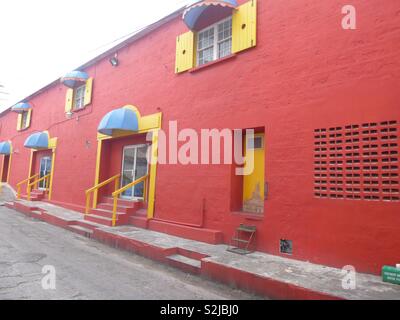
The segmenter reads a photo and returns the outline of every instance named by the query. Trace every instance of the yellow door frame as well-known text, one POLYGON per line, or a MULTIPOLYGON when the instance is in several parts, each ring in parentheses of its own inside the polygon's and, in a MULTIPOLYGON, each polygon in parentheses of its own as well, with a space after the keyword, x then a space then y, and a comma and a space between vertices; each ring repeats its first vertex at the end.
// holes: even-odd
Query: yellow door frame
MULTIPOLYGON (((57 140, 59 140, 55 137, 51 139, 49 133, 46 131, 49 137, 48 149, 31 149, 28 178, 32 176, 33 157, 35 152, 39 151, 50 150, 52 151, 52 162, 51 167, 49 187, 48 200, 52 200, 53 183, 55 164, 55 158, 56 154, 57 140)), ((28 190, 28 185, 27 188, 28 190)))
POLYGON ((11 166, 12 156, 13 152, 12 143, 11 141, 8 141, 10 145, 10 154, 6 155, 3 155, 3 160, 0 173, 0 177, 2 178, 4 170, 4 165, 5 157, 8 156, 9 158, 8 166, 7 171, 7 175, 5 183, 9 183, 10 174, 11 166))
MULTIPOLYGON (((9 141, 10 145, 10 154, 8 155, 3 155, 3 159, 0 172, 0 178, 2 179, 3 176, 4 166, 5 157, 8 156, 9 158, 8 162, 7 175, 5 183, 9 183, 10 174, 12 157, 13 150, 11 141, 9 141)), ((0 193, 2 190, 2 186, 3 182, 1 180, 0 182, 0 193)))
MULTIPOLYGON (((262 138, 262 144, 261 148, 253 148, 253 160, 254 162, 253 173, 249 175, 243 177, 243 204, 249 201, 256 203, 257 202, 264 203, 265 173, 265 133, 254 133, 254 135, 249 135, 254 139, 260 137, 262 138)), ((247 158, 248 146, 248 137, 246 134, 244 143, 245 149, 245 158, 247 158)), ((264 205, 261 206, 264 208, 264 205)))
MULTIPOLYGON (((158 151, 158 133, 161 128, 162 116, 161 112, 145 116, 141 116, 138 110, 135 106, 129 105, 124 107, 132 110, 137 113, 139 129, 136 133, 117 131, 111 136, 109 136, 98 133, 97 138, 97 150, 96 159, 95 178, 94 185, 98 185, 100 182, 100 178, 101 158, 103 146, 102 145, 103 141, 140 134, 152 132, 152 157, 150 165, 150 171, 148 197, 148 201, 147 218, 151 220, 154 216, 155 198, 155 190, 157 169, 158 151)), ((98 190, 96 189, 93 196, 93 209, 97 208, 98 200, 98 190)))
POLYGON ((10 175, 11 168, 12 156, 12 150, 9 155, 9 158, 8 169, 6 182, 9 183, 10 175))

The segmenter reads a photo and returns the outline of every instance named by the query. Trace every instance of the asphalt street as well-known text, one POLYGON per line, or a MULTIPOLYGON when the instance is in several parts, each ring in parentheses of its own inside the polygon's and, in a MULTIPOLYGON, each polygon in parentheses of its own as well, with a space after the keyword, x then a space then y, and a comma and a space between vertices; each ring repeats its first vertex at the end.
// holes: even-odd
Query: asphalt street
POLYGON ((129 299, 140 300, 144 299, 157 300, 172 299, 172 300, 189 299, 257 299, 253 295, 195 276, 187 274, 178 270, 130 253, 118 250, 71 232, 25 216, 13 210, 0 205, 0 299, 129 299))

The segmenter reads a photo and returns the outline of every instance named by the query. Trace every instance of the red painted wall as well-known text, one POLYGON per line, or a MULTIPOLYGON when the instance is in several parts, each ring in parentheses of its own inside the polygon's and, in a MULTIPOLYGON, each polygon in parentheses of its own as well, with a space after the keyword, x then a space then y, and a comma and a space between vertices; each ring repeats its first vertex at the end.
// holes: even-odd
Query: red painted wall
MULTIPOLYGON (((95 78, 92 104, 69 121, 64 116, 65 88, 59 83, 30 100, 34 107, 31 127, 26 132, 16 133, 17 114, 6 112, 1 115, 1 140, 12 140, 14 149, 10 181, 13 186, 28 176, 29 151, 22 146, 26 137, 36 130, 49 130, 51 136, 59 137, 56 155, 53 198, 58 203, 84 205, 84 190, 93 185, 96 159, 96 128, 102 117, 110 110, 128 104, 135 104, 143 115, 163 111, 163 129, 167 130, 169 120, 177 120, 179 128, 241 128, 264 127, 266 140, 266 180, 269 185, 268 199, 265 203, 265 218, 250 222, 257 225, 258 250, 279 255, 279 239, 293 239, 293 258, 341 267, 350 263, 360 271, 378 273, 382 265, 399 263, 400 231, 400 203, 315 199, 313 188, 313 169, 314 129, 318 128, 390 120, 400 121, 399 101, 400 65, 400 1, 352 0, 357 10, 357 30, 342 30, 341 25, 341 9, 348 1, 260 1, 258 7, 258 47, 239 54, 234 58, 193 73, 174 75, 175 37, 188 30, 179 18, 117 52, 121 65, 113 69, 106 58, 86 71, 95 78)), ((241 215, 232 213, 232 195, 239 194, 230 165, 203 166, 199 165, 158 165, 155 217, 194 225, 201 222, 202 204, 205 198, 205 227, 223 231, 227 243, 239 223, 248 221, 241 215)), ((109 149, 108 167, 117 169, 121 163, 114 151, 109 149)))

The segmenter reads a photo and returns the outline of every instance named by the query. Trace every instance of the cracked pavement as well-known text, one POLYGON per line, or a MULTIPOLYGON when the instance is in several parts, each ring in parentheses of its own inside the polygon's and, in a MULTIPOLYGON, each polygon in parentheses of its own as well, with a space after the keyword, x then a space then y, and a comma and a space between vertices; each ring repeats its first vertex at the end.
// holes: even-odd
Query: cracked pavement
POLYGON ((178 270, 130 253, 118 250, 68 231, 27 217, 13 210, 0 205, 0 299, 69 299, 133 299, 137 300, 148 299, 152 300, 177 299, 256 299, 257 297, 202 278, 190 275, 178 270), (55 266, 56 276, 56 290, 43 290, 41 283, 44 276, 41 269, 46 265, 55 266))
POLYGON ((153 300, 174 299, 253 299, 257 297, 199 277, 194 276, 130 253, 118 250, 63 229, 32 219, 0 205, 0 299, 34 299, 128 299, 137 300, 148 299, 153 300), (41 284, 43 276, 42 268, 46 265, 54 266, 56 271, 56 290, 44 290, 41 284))

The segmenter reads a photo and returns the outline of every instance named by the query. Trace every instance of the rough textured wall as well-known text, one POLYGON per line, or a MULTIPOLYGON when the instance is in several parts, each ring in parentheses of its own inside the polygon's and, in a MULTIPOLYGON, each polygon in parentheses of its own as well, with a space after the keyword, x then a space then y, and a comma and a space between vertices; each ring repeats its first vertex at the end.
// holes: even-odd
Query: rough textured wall
POLYGON ((266 180, 269 185, 268 199, 265 204, 265 217, 260 220, 246 220, 244 216, 231 213, 232 166, 227 165, 211 166, 189 165, 160 165, 157 178, 155 216, 164 219, 196 224, 200 223, 204 198, 206 227, 224 231, 227 242, 240 222, 256 224, 258 249, 279 255, 279 239, 293 239, 293 258, 337 266, 354 265, 358 270, 378 273, 382 264, 398 263, 398 249, 400 245, 400 203, 319 199, 314 198, 313 171, 314 129, 388 120, 400 120, 399 102, 400 59, 400 6, 398 1, 352 0, 357 10, 357 31, 341 29, 341 9, 348 1, 293 1, 259 0, 257 47, 228 60, 192 73, 174 75, 175 37, 187 30, 179 18, 119 52, 120 66, 113 69, 106 59, 87 70, 94 79, 93 104, 69 121, 64 119, 64 101, 66 88, 59 84, 32 99, 34 107, 32 125, 28 131, 19 134, 15 131, 17 114, 7 113, 1 117, 1 140, 12 139, 16 153, 13 158, 11 176, 12 186, 28 176, 29 151, 23 148, 24 139, 35 130, 49 130, 50 134, 59 138, 56 157, 53 195, 55 201, 84 205, 84 190, 93 185, 96 153, 96 128, 103 115, 112 109, 128 104, 135 104, 144 116, 161 110, 163 114, 163 128, 167 128, 169 120, 177 120, 179 128, 240 128, 265 127, 266 143, 266 180))

